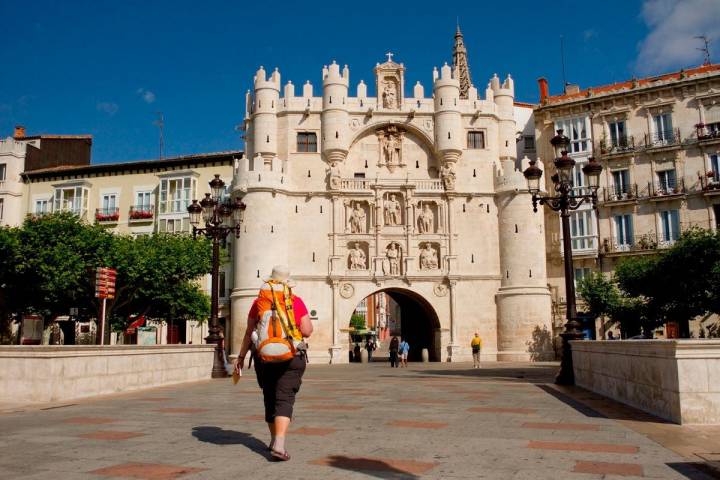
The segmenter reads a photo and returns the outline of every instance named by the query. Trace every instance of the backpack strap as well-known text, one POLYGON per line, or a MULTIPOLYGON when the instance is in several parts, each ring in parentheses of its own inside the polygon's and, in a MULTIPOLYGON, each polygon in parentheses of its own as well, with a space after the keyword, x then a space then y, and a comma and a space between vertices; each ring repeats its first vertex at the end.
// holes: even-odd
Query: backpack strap
POLYGON ((292 298, 289 294, 290 290, 286 284, 280 282, 276 283, 271 280, 267 282, 270 288, 272 299, 272 310, 278 313, 278 318, 287 338, 292 338, 296 340, 302 340, 302 336, 298 330, 294 320, 294 313, 292 309, 292 298), (273 286, 279 284, 283 286, 283 296, 285 311, 279 307, 273 286))

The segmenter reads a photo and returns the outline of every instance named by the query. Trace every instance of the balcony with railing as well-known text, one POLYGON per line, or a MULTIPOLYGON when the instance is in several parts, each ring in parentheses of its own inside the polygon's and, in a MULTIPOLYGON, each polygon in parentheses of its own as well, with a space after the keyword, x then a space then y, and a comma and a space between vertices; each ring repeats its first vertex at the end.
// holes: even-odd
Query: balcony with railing
POLYGON ((705 143, 713 143, 716 141, 720 141, 720 123, 715 122, 710 124, 699 123, 695 125, 696 130, 697 134, 697 138, 698 142, 705 143))
POLYGON ((651 133, 645 134, 645 148, 657 148, 679 146, 681 142, 681 138, 679 129, 669 129, 665 130, 662 130, 651 133))
POLYGON ((114 223, 118 222, 120 216, 119 209, 120 208, 115 207, 111 208, 100 208, 96 209, 95 216, 96 222, 101 223, 114 223))
POLYGON ((675 239, 665 239, 654 233, 649 233, 625 239, 625 241, 618 242, 616 238, 603 238, 601 250, 601 253, 606 255, 633 254, 652 253, 660 249, 669 248, 675 241, 675 239))
POLYGON ((370 190, 375 186, 397 187, 406 186, 414 186, 417 191, 427 192, 428 191, 443 191, 443 185, 441 179, 379 179, 357 178, 342 178, 340 182, 340 190, 357 191, 370 190))
POLYGON ((650 199, 653 201, 657 201, 670 200, 686 194, 687 192, 684 179, 682 178, 678 181, 674 180, 666 182, 657 181, 653 183, 651 182, 648 183, 648 191, 650 195, 650 199))
POLYGON ((128 221, 132 223, 137 223, 152 222, 155 214, 153 205, 136 205, 130 207, 128 221))
POLYGON ((608 140, 604 139, 600 141, 600 149, 601 155, 616 155, 633 152, 636 150, 635 141, 633 136, 621 136, 617 138, 608 140))
POLYGON ((629 184, 618 187, 616 186, 605 187, 603 190, 603 194, 600 201, 603 203, 614 204, 632 203, 636 202, 639 197, 640 199, 640 192, 637 184, 629 184))
POLYGON ((712 170, 705 173, 707 174, 699 176, 700 183, 700 187, 703 193, 704 194, 709 196, 720 195, 720 172, 716 172, 712 170))

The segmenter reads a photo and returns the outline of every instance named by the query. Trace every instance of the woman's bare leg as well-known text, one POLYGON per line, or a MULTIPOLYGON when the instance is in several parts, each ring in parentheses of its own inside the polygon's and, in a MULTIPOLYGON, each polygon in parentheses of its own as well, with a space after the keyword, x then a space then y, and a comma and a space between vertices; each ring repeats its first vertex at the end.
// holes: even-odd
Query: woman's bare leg
POLYGON ((274 423, 274 429, 275 433, 274 438, 274 442, 271 448, 278 452, 285 453, 285 437, 288 429, 291 422, 290 418, 282 416, 276 416, 274 423))

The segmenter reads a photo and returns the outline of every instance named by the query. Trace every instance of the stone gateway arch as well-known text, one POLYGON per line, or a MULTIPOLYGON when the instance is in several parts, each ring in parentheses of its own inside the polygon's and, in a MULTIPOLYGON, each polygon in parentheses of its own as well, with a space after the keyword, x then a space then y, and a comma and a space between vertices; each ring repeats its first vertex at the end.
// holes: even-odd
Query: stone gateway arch
POLYGON ((431 308, 437 319, 431 327, 439 361, 462 361, 471 359, 469 340, 477 330, 484 339, 484 358, 503 360, 541 359, 546 352, 533 352, 530 346, 536 329, 551 329, 551 303, 546 277, 543 215, 533 213, 522 174, 516 167, 516 129, 513 79, 492 77, 482 97, 472 85, 463 99, 456 72, 448 64, 433 72, 432 98, 426 98, 421 84, 414 85, 412 97, 405 97, 404 65, 388 60, 374 68, 377 97, 369 97, 363 80, 357 86, 355 97, 349 96, 349 69, 334 63, 322 69, 322 97, 315 97, 310 81, 298 92, 290 81, 282 87, 278 69, 269 74, 261 66, 254 79, 254 91, 247 93, 245 125, 247 153, 236 162, 233 189, 247 205, 244 229, 234 245, 234 281, 231 334, 233 354, 238 351, 248 311, 262 280, 275 264, 289 264, 298 293, 306 300, 315 328, 310 351, 311 360, 336 363, 348 362, 347 324, 354 309, 364 297, 384 289, 431 308))

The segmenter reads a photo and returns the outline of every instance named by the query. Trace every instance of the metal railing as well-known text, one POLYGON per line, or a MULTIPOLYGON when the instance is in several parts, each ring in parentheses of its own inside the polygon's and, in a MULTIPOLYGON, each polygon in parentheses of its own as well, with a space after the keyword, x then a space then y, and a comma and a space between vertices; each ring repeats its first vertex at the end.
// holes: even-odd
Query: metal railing
POLYGON ((645 148, 653 148, 666 146, 679 145, 681 141, 680 133, 679 129, 668 129, 646 134, 645 135, 645 148))
POLYGON ((601 154, 606 155, 615 154, 634 151, 636 149, 635 144, 634 136, 621 136, 617 138, 608 140, 606 139, 600 141, 600 150, 601 154))
POLYGON ((135 206, 131 206, 129 212, 129 220, 134 221, 150 220, 154 218, 154 205, 137 205, 135 206))
POLYGON ((119 208, 116 207, 112 208, 97 208, 95 214, 95 218, 97 222, 114 222, 119 220, 120 213, 119 212, 119 208))
POLYGON ((614 186, 603 188, 603 202, 613 202, 633 200, 639 198, 639 192, 637 184, 629 184, 618 188, 614 186))
POLYGON ((704 192, 710 192, 715 191, 720 193, 720 173, 712 171, 706 174, 699 177, 701 190, 704 192), (708 176, 711 172, 713 176, 708 176))
POLYGON ((676 239, 667 240, 656 234, 652 233, 639 235, 624 239, 624 241, 619 242, 614 238, 603 238, 601 250, 602 253, 633 253, 656 250, 670 247, 674 243, 676 239))
POLYGON ((685 185, 684 178, 681 178, 679 182, 676 179, 668 183, 657 181, 653 183, 651 182, 648 183, 648 191, 651 197, 656 197, 683 194, 687 192, 685 185))

